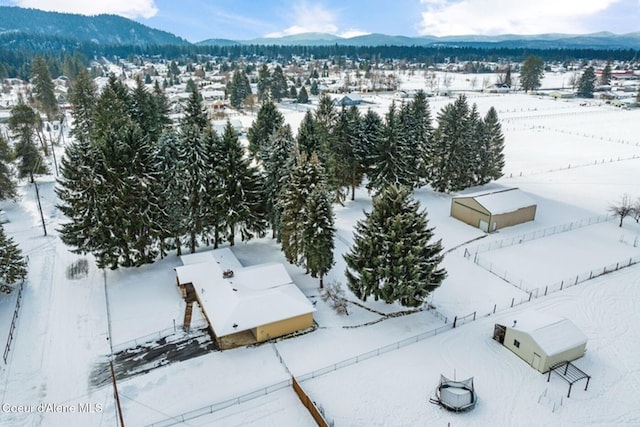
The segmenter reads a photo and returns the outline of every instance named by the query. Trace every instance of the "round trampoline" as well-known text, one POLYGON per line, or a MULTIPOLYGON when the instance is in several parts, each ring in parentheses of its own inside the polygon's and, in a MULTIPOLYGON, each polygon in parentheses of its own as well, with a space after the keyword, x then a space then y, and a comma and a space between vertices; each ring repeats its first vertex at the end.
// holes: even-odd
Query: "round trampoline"
POLYGON ((458 412, 472 409, 476 405, 477 397, 474 388, 473 381, 473 377, 463 381, 452 381, 441 374, 440 382, 436 390, 436 397, 430 402, 438 404, 449 410, 458 412))

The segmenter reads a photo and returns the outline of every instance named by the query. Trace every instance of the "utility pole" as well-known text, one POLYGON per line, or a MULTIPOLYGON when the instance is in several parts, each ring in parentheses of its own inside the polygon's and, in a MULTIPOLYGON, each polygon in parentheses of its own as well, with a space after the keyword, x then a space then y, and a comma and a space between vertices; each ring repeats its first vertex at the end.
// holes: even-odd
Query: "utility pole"
MULTIPOLYGON (((44 236, 47 236, 47 231, 45 223, 45 221, 41 204, 40 200, 39 191, 37 183, 34 178, 33 171, 30 174, 30 178, 32 183, 33 183, 35 188, 38 207, 41 218, 44 234, 44 236)), ((37 169, 37 166, 33 169, 37 169)))
POLYGON ((114 389, 114 393, 116 401, 117 408, 120 424, 121 427, 125 426, 123 418, 123 415, 120 403, 119 395, 118 393, 116 381, 115 374, 112 361, 110 360, 109 365, 110 363, 110 368, 113 385, 114 389))

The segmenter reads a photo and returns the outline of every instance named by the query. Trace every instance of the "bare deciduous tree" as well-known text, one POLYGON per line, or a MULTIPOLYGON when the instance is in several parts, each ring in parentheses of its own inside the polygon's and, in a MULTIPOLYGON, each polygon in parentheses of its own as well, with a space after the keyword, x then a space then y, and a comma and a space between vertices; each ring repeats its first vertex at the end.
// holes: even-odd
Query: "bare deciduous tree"
POLYGON ((615 216, 620 218, 619 227, 622 227, 623 221, 626 216, 634 215, 635 209, 634 205, 632 203, 629 195, 625 193, 617 203, 613 204, 609 207, 609 211, 613 213, 615 216))
POLYGON ((324 302, 329 302, 330 306, 335 309, 338 314, 344 315, 348 315, 348 301, 346 300, 344 290, 339 282, 334 281, 327 286, 326 286, 322 292, 321 296, 324 302))

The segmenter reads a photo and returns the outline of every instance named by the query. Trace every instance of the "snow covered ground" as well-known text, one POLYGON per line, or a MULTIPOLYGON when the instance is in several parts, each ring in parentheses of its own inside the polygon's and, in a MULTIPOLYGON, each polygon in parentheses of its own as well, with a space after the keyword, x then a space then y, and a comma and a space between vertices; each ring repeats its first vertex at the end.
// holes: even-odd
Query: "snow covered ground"
MULTIPOLYGON (((117 382, 126 425, 311 426, 315 424, 292 391, 289 372, 304 379, 301 385, 337 426, 488 425, 640 425, 640 315, 635 305, 640 297, 640 266, 637 265, 529 301, 529 294, 463 256, 478 246, 606 214, 608 206, 625 193, 640 198, 640 111, 623 111, 596 103, 557 101, 527 94, 469 95, 482 112, 495 105, 505 132, 506 176, 485 188, 519 187, 539 204, 535 221, 502 230, 476 241, 485 234, 449 217, 451 195, 437 194, 428 188, 416 189, 415 196, 427 210, 437 238, 450 250, 443 261, 449 276, 432 295, 430 305, 436 309, 390 318, 387 315, 404 309, 396 305, 368 301, 365 308, 349 304, 349 316, 339 316, 320 297, 317 281, 291 265, 285 265, 295 282, 311 300, 316 301, 318 330, 277 343, 208 354, 117 382), (566 396, 567 385, 558 377, 546 378, 491 339, 494 322, 510 322, 531 308, 569 318, 588 335, 587 354, 575 364, 592 376, 588 391, 577 383, 569 400, 566 396), (451 414, 428 402, 441 374, 461 379, 474 375, 480 403, 471 413, 451 414), (451 320, 475 312, 477 317, 451 330, 451 320), (385 349, 384 354, 360 360, 358 355, 385 349)), ((56 208, 52 176, 39 180, 48 235, 44 238, 32 185, 21 184, 22 200, 1 205, 10 221, 5 228, 29 257, 30 267, 15 337, 6 366, 0 361, 0 425, 109 426, 117 424, 111 386, 96 389, 88 384, 91 369, 110 349, 172 332, 174 320, 179 327, 185 306, 175 286, 174 267, 180 264, 174 254, 149 266, 103 273, 95 268, 90 258, 70 253, 57 236, 56 225, 63 219, 56 208), (67 268, 78 260, 86 258, 91 266, 84 277, 68 279, 67 268)), ((483 266, 486 263, 539 287, 640 255, 640 227, 629 217, 621 229, 612 220, 479 254, 483 266)), ((336 265, 325 280, 345 283, 343 254, 352 242, 353 225, 372 207, 370 196, 359 188, 355 200, 336 208, 336 265)), ((243 265, 285 260, 277 244, 268 238, 237 244, 233 251, 243 265)), ((6 339, 15 297, 0 297, 0 344, 6 339)), ((392 101, 392 96, 370 95, 368 105, 383 115, 392 101)), ((282 110, 295 131, 303 115, 302 111, 282 110)), ((433 117, 452 98, 429 98, 433 117)), ((425 79, 403 77, 403 87, 416 89, 425 79)), ((453 90, 470 83, 461 75, 454 75, 453 90)), ((558 87, 562 76, 549 76, 548 87, 558 87)))

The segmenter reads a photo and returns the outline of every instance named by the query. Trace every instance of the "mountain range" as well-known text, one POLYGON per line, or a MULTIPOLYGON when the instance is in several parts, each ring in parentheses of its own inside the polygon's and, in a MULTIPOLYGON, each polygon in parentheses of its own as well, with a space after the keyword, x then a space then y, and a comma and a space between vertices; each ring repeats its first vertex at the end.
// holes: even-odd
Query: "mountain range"
MULTIPOLYGON (((318 46, 327 45, 356 46, 399 46, 505 48, 551 49, 640 49, 640 32, 619 35, 607 32, 580 35, 570 34, 552 34, 522 35, 508 34, 491 36, 475 35, 448 36, 444 37, 429 36, 411 37, 399 35, 389 35, 376 33, 346 38, 324 33, 307 33, 274 38, 260 38, 248 40, 232 40, 220 38, 208 39, 194 44, 203 46, 260 45, 286 45, 318 46)), ((65 39, 109 45, 131 45, 138 46, 161 45, 191 45, 188 41, 171 33, 149 27, 132 20, 115 15, 103 15, 89 16, 74 14, 52 12, 16 7, 0 6, 0 46, 9 47, 13 35, 33 36, 41 40, 48 37, 65 39)))
POLYGON ((261 38, 245 40, 208 39, 195 44, 199 45, 231 45, 235 44, 248 45, 302 45, 306 46, 319 45, 368 46, 424 46, 429 47, 442 46, 453 47, 510 48, 548 49, 553 48, 622 49, 640 49, 640 32, 619 35, 608 32, 600 32, 581 35, 569 34, 549 34, 527 35, 507 34, 491 36, 483 35, 466 35, 438 37, 434 36, 425 36, 413 37, 397 35, 390 35, 375 33, 346 38, 324 33, 306 33, 275 38, 261 38))

